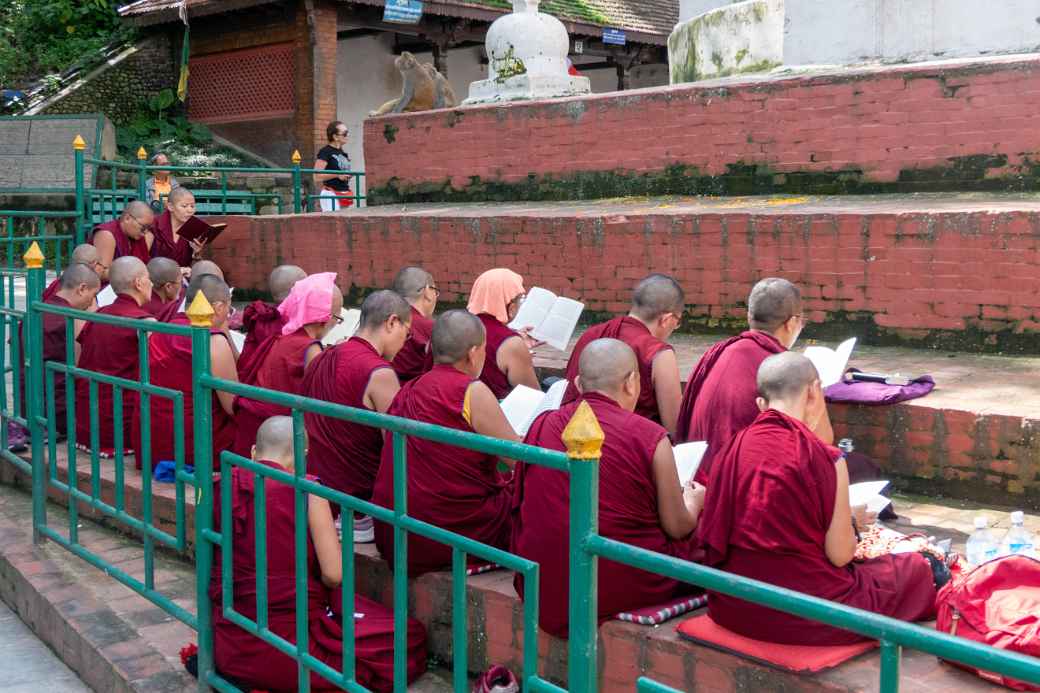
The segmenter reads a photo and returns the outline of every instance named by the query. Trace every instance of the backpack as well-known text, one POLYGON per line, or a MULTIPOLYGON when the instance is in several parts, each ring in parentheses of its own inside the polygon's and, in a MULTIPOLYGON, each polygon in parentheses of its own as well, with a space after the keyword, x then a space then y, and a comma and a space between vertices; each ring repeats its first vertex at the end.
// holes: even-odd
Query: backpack
MULTIPOLYGON (((937 596, 937 630, 969 640, 1036 657, 1040 656, 1040 561, 1021 555, 1014 555, 992 560, 951 581, 940 590, 937 596)), ((1008 678, 1002 675, 954 662, 948 663, 969 671, 990 682, 1020 691, 1040 691, 1039 686, 1008 678)))

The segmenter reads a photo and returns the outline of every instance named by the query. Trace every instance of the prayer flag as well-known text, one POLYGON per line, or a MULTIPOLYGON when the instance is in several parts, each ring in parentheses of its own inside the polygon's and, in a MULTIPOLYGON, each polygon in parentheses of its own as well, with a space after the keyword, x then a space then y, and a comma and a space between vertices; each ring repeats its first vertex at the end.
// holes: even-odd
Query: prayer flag
POLYGON ((181 64, 177 90, 177 98, 183 102, 187 99, 189 68, 189 55, 190 49, 189 30, 187 6, 187 0, 181 0, 179 11, 179 16, 185 26, 182 45, 181 64))

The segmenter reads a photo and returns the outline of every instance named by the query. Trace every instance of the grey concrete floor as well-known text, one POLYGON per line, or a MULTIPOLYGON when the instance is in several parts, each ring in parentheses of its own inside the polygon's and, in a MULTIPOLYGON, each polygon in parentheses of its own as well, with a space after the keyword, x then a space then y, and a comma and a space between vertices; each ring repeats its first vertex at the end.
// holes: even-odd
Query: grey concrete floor
POLYGON ((91 689, 82 682, 73 671, 66 666, 48 646, 35 636, 32 632, 6 604, 0 601, 0 691, 7 693, 33 693, 43 691, 50 693, 90 693, 91 689))

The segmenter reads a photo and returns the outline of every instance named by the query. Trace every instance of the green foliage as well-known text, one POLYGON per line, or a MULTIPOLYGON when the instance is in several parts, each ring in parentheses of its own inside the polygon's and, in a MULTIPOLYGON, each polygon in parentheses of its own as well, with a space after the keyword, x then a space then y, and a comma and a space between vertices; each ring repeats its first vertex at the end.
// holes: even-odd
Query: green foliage
POLYGON ((170 89, 164 89, 148 99, 139 115, 124 127, 120 128, 117 133, 117 143, 121 151, 132 156, 141 145, 149 151, 168 148, 171 143, 178 143, 182 145, 203 145, 212 141, 212 134, 204 125, 189 122, 182 113, 174 113, 178 104, 174 92, 170 89))
POLYGON ((114 41, 129 38, 132 32, 121 23, 116 12, 117 0, 0 0, 0 84, 7 86, 24 86, 29 82, 48 73, 60 72, 93 55, 104 46, 114 41))

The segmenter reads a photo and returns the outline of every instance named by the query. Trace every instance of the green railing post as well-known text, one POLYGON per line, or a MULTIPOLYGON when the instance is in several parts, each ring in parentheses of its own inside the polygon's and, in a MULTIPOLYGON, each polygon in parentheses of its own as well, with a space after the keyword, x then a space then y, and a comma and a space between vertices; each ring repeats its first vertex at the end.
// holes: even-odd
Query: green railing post
POLYGON ((898 644, 883 640, 881 643, 881 672, 880 685, 879 689, 880 693, 897 693, 899 688, 901 648, 898 644))
POLYGON ((85 212, 84 156, 86 144, 81 135, 77 135, 73 140, 74 158, 75 200, 76 218, 74 224, 75 245, 83 244, 87 223, 85 212))
MULTIPOLYGON (((147 198, 147 184, 146 186, 147 166, 146 162, 148 153, 142 145, 138 150, 136 154, 138 160, 137 169, 137 199, 147 202, 151 202, 147 198)), ((115 172, 113 169, 113 176, 115 176, 115 172)))
POLYGON ((25 352, 29 357, 28 376, 24 384, 27 397, 27 408, 26 417, 31 437, 31 469, 33 540, 36 545, 43 542, 41 531, 46 524, 46 474, 42 425, 44 415, 42 337, 42 315, 32 308, 32 303, 42 299, 45 281, 44 256, 35 240, 22 258, 28 270, 25 319, 25 352))
POLYGON ((570 535, 568 685, 570 693, 594 693, 597 689, 597 577, 598 559, 588 546, 588 540, 598 533, 598 485, 599 461, 604 435, 591 408, 586 402, 581 402, 562 434, 570 462, 570 535))
POLYGON ((210 332, 214 311, 203 293, 199 292, 185 313, 192 324, 192 379, 194 451, 194 472, 197 494, 195 517, 196 588, 197 606, 198 658, 198 690, 202 693, 209 692, 208 677, 214 670, 213 655, 214 641, 209 590, 213 556, 213 547, 207 534, 212 530, 213 516, 212 404, 212 392, 200 383, 201 376, 211 374, 210 332))
POLYGON ((302 177, 300 169, 300 164, 302 159, 299 150, 294 150, 291 158, 292 164, 292 174, 293 196, 294 213, 298 214, 303 211, 302 198, 302 177))

